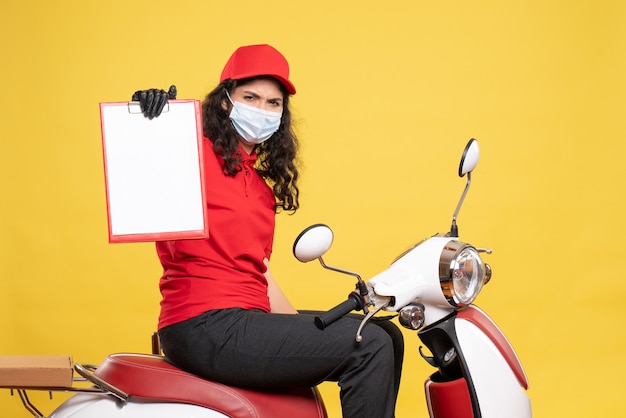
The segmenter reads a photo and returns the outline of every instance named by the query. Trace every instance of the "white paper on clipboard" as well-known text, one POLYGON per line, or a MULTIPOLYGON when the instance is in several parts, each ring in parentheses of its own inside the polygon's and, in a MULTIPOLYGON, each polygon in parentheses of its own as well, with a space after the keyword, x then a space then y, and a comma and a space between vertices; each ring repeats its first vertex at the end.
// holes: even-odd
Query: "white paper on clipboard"
POLYGON ((202 238, 208 237, 208 227, 204 191, 204 175, 202 161, 202 126, 199 100, 170 100, 160 116, 150 120, 141 113, 137 102, 100 103, 101 120, 109 230, 109 242, 132 242, 202 238))

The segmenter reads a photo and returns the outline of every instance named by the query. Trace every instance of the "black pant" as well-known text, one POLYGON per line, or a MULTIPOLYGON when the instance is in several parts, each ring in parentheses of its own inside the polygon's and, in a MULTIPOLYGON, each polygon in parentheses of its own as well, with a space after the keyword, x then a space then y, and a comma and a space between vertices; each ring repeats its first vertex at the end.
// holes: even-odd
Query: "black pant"
POLYGON ((363 340, 360 344, 354 341, 361 317, 353 315, 341 319, 320 331, 314 324, 313 311, 305 311, 298 315, 271 314, 256 310, 226 309, 210 311, 189 320, 160 329, 159 335, 164 352, 169 361, 181 368, 197 375, 229 385, 252 388, 263 388, 301 386, 314 386, 324 381, 338 381, 344 418, 393 418, 403 360, 403 338, 399 329, 388 320, 375 320, 362 330, 363 340))

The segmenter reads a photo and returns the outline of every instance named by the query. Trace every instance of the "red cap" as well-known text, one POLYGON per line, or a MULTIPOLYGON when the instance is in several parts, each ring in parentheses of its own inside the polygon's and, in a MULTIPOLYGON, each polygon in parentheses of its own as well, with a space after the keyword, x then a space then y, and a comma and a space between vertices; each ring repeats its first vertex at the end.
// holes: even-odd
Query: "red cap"
POLYGON ((294 86, 289 80, 289 66, 287 61, 281 53, 270 45, 263 44, 261 45, 255 45, 243 46, 239 48, 232 54, 221 73, 220 82, 229 79, 235 80, 258 76, 270 76, 275 78, 283 84, 287 91, 291 94, 295 94, 296 90, 294 86))

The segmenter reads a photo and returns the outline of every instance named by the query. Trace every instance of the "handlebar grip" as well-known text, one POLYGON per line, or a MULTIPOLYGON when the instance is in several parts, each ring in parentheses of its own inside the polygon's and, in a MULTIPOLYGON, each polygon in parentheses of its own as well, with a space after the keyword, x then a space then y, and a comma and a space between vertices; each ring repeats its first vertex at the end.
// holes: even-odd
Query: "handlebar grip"
POLYGON ((362 309, 364 305, 363 298, 355 293, 351 293, 347 300, 336 306, 327 312, 315 317, 315 325, 321 330, 354 310, 362 309))

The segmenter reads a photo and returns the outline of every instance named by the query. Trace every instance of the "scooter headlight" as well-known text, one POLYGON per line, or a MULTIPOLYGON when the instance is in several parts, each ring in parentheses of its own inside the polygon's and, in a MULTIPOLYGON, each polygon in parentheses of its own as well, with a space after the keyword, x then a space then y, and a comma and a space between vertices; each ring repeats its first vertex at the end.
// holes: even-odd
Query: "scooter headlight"
POLYGON ((489 280, 491 273, 490 267, 482 261, 477 250, 472 246, 455 241, 451 241, 447 243, 442 252, 439 265, 440 282, 442 291, 449 304, 456 307, 461 307, 472 303, 482 288, 483 284, 489 280))

